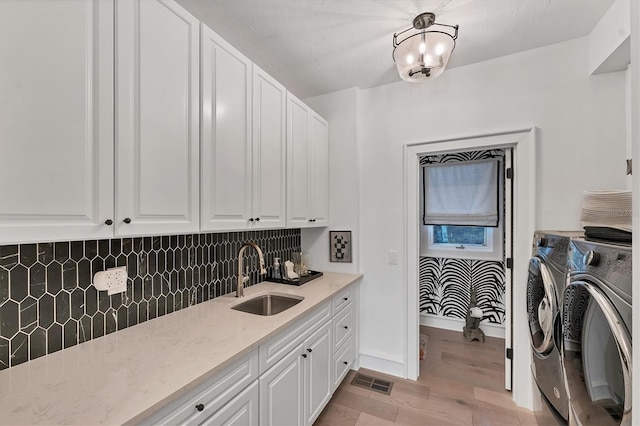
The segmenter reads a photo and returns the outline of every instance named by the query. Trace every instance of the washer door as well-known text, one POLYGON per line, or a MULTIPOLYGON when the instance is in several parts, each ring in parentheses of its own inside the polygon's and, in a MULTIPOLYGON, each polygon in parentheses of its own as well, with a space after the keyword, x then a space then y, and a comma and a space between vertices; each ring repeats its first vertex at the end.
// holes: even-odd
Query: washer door
POLYGON ((603 291, 592 283, 585 281, 576 281, 571 283, 564 292, 563 327, 563 356, 572 414, 578 424, 609 425, 631 425, 631 339, 616 309, 603 291))
POLYGON ((535 256, 530 259, 527 288, 527 309, 529 322, 531 346, 536 353, 541 356, 547 356, 552 350, 554 346, 553 337, 553 330, 554 314, 559 311, 556 299, 556 287, 553 279, 547 267, 541 258, 535 256))

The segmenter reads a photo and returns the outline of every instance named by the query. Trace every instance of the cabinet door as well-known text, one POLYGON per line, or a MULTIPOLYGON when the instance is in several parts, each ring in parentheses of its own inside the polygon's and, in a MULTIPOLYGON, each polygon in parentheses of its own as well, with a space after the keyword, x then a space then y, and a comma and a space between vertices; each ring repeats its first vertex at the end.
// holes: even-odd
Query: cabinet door
POLYGON ((309 162, 309 110, 307 106, 288 92, 287 97, 287 220, 288 227, 307 227, 309 218, 308 200, 309 194, 308 166, 309 162))
POLYGON ((304 368, 308 356, 301 343, 279 362, 260 376, 260 420, 259 424, 264 426, 271 425, 275 426, 286 425, 302 425, 305 418, 304 411, 303 385, 304 379, 304 368))
POLYGON ((252 174, 251 161, 251 86, 252 74, 250 61, 209 28, 202 25, 202 141, 201 178, 202 184, 201 227, 203 231, 234 229, 247 229, 251 215, 251 178, 252 174))
POLYGON ((304 360, 307 364, 305 370, 305 425, 312 425, 324 408, 330 399, 332 394, 332 388, 331 371, 333 361, 331 351, 331 322, 328 322, 305 341, 304 348, 307 352, 309 356, 304 360))
POLYGON ((329 201, 328 197, 329 179, 329 155, 328 132, 328 123, 321 117, 316 114, 312 114, 310 122, 310 152, 309 159, 310 181, 310 198, 309 196, 311 226, 328 226, 328 211, 329 201))
POLYGON ((199 173, 199 22, 173 0, 117 0, 116 31, 117 73, 116 77, 117 113, 116 145, 117 149, 116 184, 116 235, 197 232, 199 225, 199 173))
POLYGON ((254 64, 253 69, 253 153, 252 157, 253 185, 253 192, 252 215, 254 219, 253 228, 273 228, 285 226, 286 162, 286 89, 280 84, 254 64))
POLYGON ((259 411, 259 394, 258 381, 255 382, 234 398, 216 413, 200 424, 203 426, 211 426, 215 425, 230 426, 251 426, 258 425, 259 411))
POLYGON ((113 228, 104 224, 105 220, 113 218, 113 3, 109 1, 64 0, 47 1, 0 0, 0 133, 0 243, 100 238, 110 238, 113 234, 113 228))

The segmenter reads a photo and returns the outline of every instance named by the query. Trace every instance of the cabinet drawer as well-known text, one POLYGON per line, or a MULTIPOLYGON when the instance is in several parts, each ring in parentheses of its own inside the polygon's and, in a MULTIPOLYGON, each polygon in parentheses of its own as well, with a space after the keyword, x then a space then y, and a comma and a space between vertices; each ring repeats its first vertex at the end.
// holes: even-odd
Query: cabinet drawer
POLYGON ((353 335, 353 328, 354 324, 353 313, 353 304, 350 303, 339 313, 333 318, 333 344, 332 346, 334 354, 341 345, 353 335))
POLYGON ((259 412, 259 393, 258 382, 256 381, 228 403, 220 410, 200 424, 202 426, 214 426, 248 425, 254 425, 258 424, 259 412))
POLYGON ((141 422, 141 424, 153 425, 199 424, 220 409, 237 395, 243 389, 252 382, 258 379, 258 353, 257 349, 203 383, 177 400, 167 405, 150 417, 141 422))
POLYGON ((354 295, 353 293, 353 286, 349 286, 341 291, 335 296, 333 297, 332 302, 332 311, 334 315, 336 314, 348 304, 352 301, 354 295))
POLYGON ((353 351, 353 340, 349 339, 344 345, 340 347, 337 353, 333 358, 331 377, 332 379, 332 391, 335 391, 348 373, 352 366, 354 360, 353 351))
POLYGON ((296 321, 296 323, 279 334, 264 344, 260 345, 260 375, 268 369, 275 364, 294 348, 301 343, 317 329, 330 319, 330 304, 327 302, 302 319, 296 321))

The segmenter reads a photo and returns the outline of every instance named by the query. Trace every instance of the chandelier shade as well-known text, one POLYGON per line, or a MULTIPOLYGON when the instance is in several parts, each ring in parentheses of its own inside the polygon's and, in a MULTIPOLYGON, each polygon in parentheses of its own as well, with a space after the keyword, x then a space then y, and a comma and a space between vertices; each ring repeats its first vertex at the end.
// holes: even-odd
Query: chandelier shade
POLYGON ((459 27, 435 23, 435 15, 431 13, 424 13, 415 18, 413 27, 398 33, 394 34, 393 45, 394 45, 393 58, 396 64, 399 75, 404 81, 417 82, 435 78, 443 72, 455 47, 459 27), (442 30, 433 28, 433 24, 442 28, 442 30), (452 27, 453 31, 447 32, 448 28, 452 27))

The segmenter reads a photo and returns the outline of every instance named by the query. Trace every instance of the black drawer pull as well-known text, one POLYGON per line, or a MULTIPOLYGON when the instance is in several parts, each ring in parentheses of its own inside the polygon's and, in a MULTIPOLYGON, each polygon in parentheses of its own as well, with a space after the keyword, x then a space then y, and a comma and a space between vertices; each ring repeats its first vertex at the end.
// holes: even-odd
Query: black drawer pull
POLYGON ((194 407, 199 411, 203 411, 204 409, 204 405, 202 404, 198 404, 194 407))
POLYGON ((348 299, 348 297, 344 297, 343 300, 343 301, 347 301, 348 299))
POLYGON ((128 218, 124 218, 123 221, 123 222, 127 224, 131 223, 132 220, 131 219, 127 217, 128 218))
POLYGON ((343 326, 343 327, 346 331, 348 328, 348 326, 343 326))
POLYGON ((308 347, 307 352, 311 353, 313 351, 311 350, 313 349, 309 348, 308 347))
POLYGON ((343 361, 344 366, 345 365, 348 365, 348 361, 343 361))
POLYGON ((303 352, 302 356, 303 358, 307 358, 307 354, 304 354, 303 352))
POLYGON ((108 219, 104 222, 106 223, 104 224, 109 226, 113 225, 113 220, 109 219, 108 219))
POLYGON ((254 221, 259 222, 260 220, 260 218, 258 217, 254 219, 256 220, 254 221))

